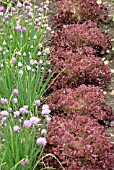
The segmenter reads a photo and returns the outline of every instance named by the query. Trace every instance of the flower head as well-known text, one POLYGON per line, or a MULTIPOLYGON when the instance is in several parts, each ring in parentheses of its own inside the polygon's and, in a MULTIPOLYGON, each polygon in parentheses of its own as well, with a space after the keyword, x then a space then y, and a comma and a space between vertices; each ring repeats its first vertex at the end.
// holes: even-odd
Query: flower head
POLYGON ((28 165, 29 161, 30 160, 26 159, 22 161, 21 162, 21 166, 25 166, 28 165))
POLYGON ((13 89, 12 94, 15 96, 17 96, 19 91, 17 90, 19 89, 13 89))
POLYGON ((30 128, 32 124, 31 124, 30 120, 25 120, 24 123, 24 127, 30 128))
POLYGON ((6 117, 10 114, 5 110, 2 110, 4 111, 1 111, 1 115, 2 117, 6 117))
POLYGON ((14 126, 13 128, 14 132, 19 132, 20 131, 20 127, 18 126, 14 126))
POLYGON ((2 104, 8 104, 8 99, 1 98, 0 101, 2 104))
POLYGON ((42 112, 43 115, 46 115, 50 113, 52 111, 49 109, 43 109, 42 112))
POLYGON ((12 112, 12 108, 11 107, 7 109, 9 110, 7 111, 12 112))
POLYGON ((39 123, 40 119, 36 117, 31 117, 30 120, 31 124, 34 124, 35 125, 39 123))
POLYGON ((16 104, 18 101, 18 99, 16 98, 13 99, 14 104, 16 104))
POLYGON ((21 31, 21 26, 18 24, 17 24, 14 29, 18 31, 21 31))
POLYGON ((43 137, 39 137, 41 138, 38 138, 36 143, 40 146, 45 146, 47 142, 45 138, 43 137))
POLYGON ((49 28, 48 26, 46 29, 47 32, 50 32, 51 30, 50 26, 49 28))
POLYGON ((45 104, 42 106, 42 110, 47 109, 49 109, 49 105, 45 104))
POLYGON ((36 106, 40 106, 40 100, 36 100, 35 103, 36 106))
POLYGON ((51 122, 51 117, 50 117, 46 115, 46 122, 49 123, 51 122))
POLYGON ((26 32, 26 28, 24 26, 22 29, 23 34, 24 33, 26 32))
POLYGON ((33 15, 32 12, 30 12, 26 15, 30 18, 32 18, 33 15))
POLYGON ((41 132, 42 135, 44 135, 48 132, 47 131, 46 129, 42 129, 41 132))
POLYGON ((15 111, 14 114, 14 116, 15 118, 19 116, 20 114, 20 112, 19 111, 15 111))
POLYGON ((37 18, 35 18, 34 23, 35 24, 39 23, 39 19, 37 18))
POLYGON ((22 3, 18 1, 17 3, 17 7, 20 8, 22 7, 22 3))
POLYGON ((15 63, 16 62, 16 58, 14 57, 12 57, 11 62, 11 63, 15 63))
POLYGON ((0 12, 3 12, 4 11, 4 7, 2 6, 0 6, 0 12))

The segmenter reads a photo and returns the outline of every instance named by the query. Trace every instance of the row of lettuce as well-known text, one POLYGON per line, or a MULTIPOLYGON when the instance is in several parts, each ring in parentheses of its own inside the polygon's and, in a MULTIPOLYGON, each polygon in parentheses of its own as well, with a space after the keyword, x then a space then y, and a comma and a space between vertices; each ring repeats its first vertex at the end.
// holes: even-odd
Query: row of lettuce
POLYGON ((51 53, 49 57, 53 66, 52 70, 54 74, 50 82, 51 84, 49 91, 51 93, 48 98, 47 103, 50 107, 53 118, 48 127, 47 143, 45 149, 45 153, 50 153, 56 156, 56 158, 51 156, 44 159, 45 167, 49 166, 59 170, 65 169, 66 170, 95 170, 113 170, 114 166, 114 151, 113 149, 114 145, 110 140, 105 130, 105 126, 109 126, 114 117, 111 108, 105 104, 105 97, 104 90, 109 84, 112 76, 111 69, 107 61, 103 61, 103 58, 107 50, 111 49, 111 41, 112 37, 105 31, 101 31, 100 25, 109 23, 108 11, 105 5, 97 2, 96 0, 62 0, 55 2, 55 6, 57 13, 53 16, 52 20, 54 23, 55 32, 51 39, 51 53))
POLYGON ((47 17, 48 7, 48 3, 42 3, 42 8, 39 8, 35 0, 34 4, 29 1, 18 2, 15 4, 11 2, 7 4, 7 7, 3 7, 3 3, 1 1, 0 12, 1 17, 0 34, 0 122, 0 168, 3 170, 33 170, 37 169, 78 170, 109 170, 113 170, 114 164, 113 160, 114 158, 113 144, 110 140, 105 131, 105 127, 109 126, 114 117, 111 108, 105 104, 105 96, 103 90, 110 82, 112 75, 110 67, 107 62, 102 59, 107 50, 111 48, 111 36, 101 31, 99 25, 109 23, 108 15, 108 11, 105 5, 96 3, 96 0, 60 0, 54 4, 57 12, 53 17, 55 31, 51 39, 50 49, 43 44, 46 34, 50 35, 51 29, 48 23, 47 17))

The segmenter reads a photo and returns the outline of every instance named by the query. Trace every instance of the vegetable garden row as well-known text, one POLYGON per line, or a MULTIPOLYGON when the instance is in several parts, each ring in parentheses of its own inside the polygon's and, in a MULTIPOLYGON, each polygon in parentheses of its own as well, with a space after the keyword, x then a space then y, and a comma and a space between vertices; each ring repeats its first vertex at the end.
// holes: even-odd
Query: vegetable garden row
POLYGON ((102 32, 100 25, 109 23, 108 14, 108 8, 103 4, 98 4, 96 0, 61 0, 54 3, 57 12, 52 18, 55 30, 51 40, 50 47, 44 45, 43 41, 45 36, 51 32, 46 14, 49 7, 47 3, 43 4, 42 8, 38 8, 36 0, 32 3, 28 1, 19 2, 15 5, 12 1, 7 5, 1 1, 0 12, 0 75, 0 165, 1 170, 47 170, 63 170, 114 170, 114 146, 104 129, 111 126, 111 122, 114 118, 111 108, 105 104, 105 97, 104 90, 109 84, 112 76, 111 69, 108 63, 103 61, 102 58, 108 50, 112 48, 111 41, 112 37, 106 32, 102 32))

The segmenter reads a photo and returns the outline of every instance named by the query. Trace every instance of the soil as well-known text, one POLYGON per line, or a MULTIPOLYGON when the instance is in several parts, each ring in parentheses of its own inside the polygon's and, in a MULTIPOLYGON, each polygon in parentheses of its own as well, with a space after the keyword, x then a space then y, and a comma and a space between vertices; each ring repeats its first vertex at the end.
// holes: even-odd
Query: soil
MULTIPOLYGON (((102 0, 103 3, 108 7, 109 13, 109 23, 106 25, 102 25, 101 28, 102 26, 102 30, 106 30, 112 37, 112 47, 114 47, 114 18, 113 20, 114 14, 114 0, 102 0)), ((106 94, 106 104, 108 104, 111 108, 112 106, 113 114, 114 112, 114 73, 112 73, 112 78, 110 83, 108 87, 105 92, 106 94)), ((114 51, 112 50, 110 50, 109 53, 108 53, 104 56, 105 60, 108 60, 111 68, 114 72, 114 51)), ((114 142, 114 121, 112 121, 112 127, 108 128, 107 131, 111 138, 112 142, 114 142)))

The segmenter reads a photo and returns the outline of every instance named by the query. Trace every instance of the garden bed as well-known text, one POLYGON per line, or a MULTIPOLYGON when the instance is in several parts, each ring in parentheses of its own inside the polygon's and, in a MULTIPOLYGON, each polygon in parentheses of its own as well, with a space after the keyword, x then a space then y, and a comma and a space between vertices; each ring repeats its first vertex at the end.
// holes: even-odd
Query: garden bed
POLYGON ((15 3, 9 5, 9 9, 5 14, 1 27, 0 56, 1 54, 0 67, 0 78, 1 82, 0 91, 0 102, 1 106, 0 119, 1 140, 0 147, 0 168, 3 170, 39 169, 58 170, 85 170, 89 169, 104 170, 113 170, 114 164, 114 82, 114 29, 114 3, 112 0, 108 1, 104 0, 100 1, 88 0, 78 0, 76 1, 68 0, 54 1, 42 0, 29 3, 28 1, 15 3), (15 5, 17 5, 17 11, 15 11, 15 5), (21 15, 21 9, 23 9, 23 15, 21 15), (108 7, 109 15, 106 7, 108 7), (10 162, 8 157, 11 157, 10 162), (11 25, 8 24, 10 20, 11 25))

